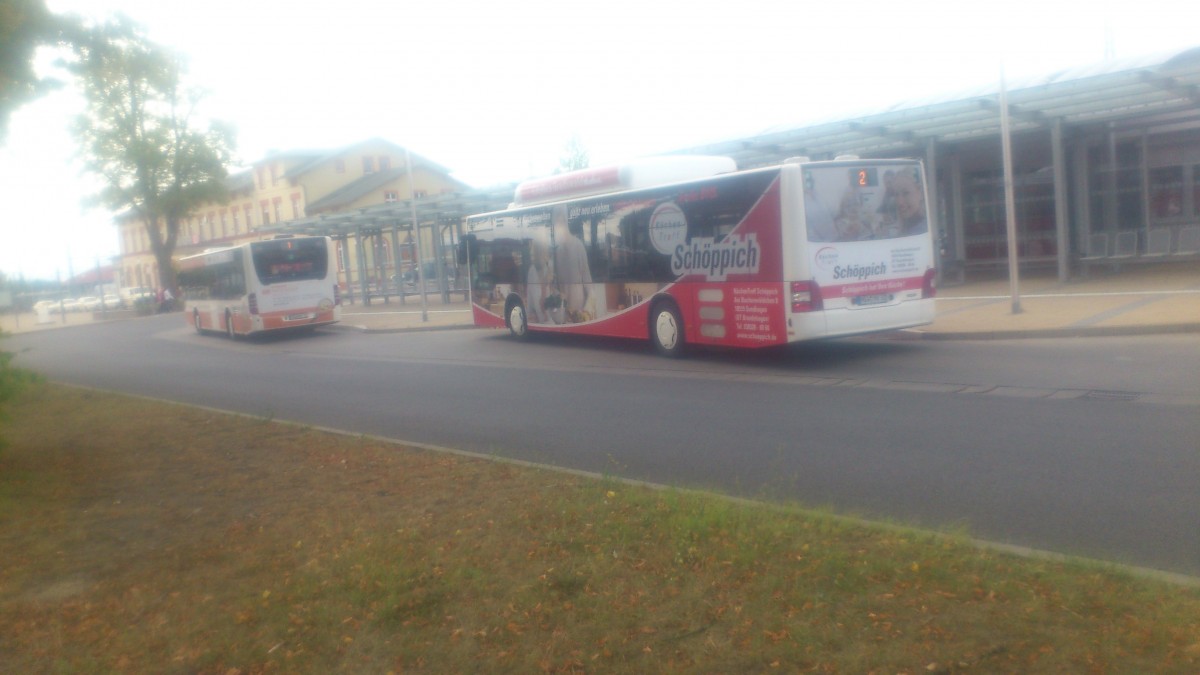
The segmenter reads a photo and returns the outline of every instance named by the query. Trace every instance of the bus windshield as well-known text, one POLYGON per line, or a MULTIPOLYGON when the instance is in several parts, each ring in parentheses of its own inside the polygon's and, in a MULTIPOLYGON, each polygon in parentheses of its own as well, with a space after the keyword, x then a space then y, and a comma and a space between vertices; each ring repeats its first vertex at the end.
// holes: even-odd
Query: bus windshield
POLYGON ((323 279, 326 275, 328 263, 324 239, 282 239, 252 243, 251 250, 254 269, 262 285, 295 281, 323 279))

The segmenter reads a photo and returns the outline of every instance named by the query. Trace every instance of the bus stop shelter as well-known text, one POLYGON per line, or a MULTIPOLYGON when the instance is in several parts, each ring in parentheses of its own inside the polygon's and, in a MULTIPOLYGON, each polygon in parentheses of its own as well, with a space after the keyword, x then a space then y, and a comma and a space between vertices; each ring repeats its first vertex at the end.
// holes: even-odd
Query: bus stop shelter
POLYGON ((401 200, 337 213, 317 215, 285 222, 263 229, 264 234, 327 236, 338 242, 341 259, 339 263, 345 277, 346 288, 352 303, 357 292, 368 305, 373 297, 382 297, 386 303, 393 294, 405 303, 404 261, 411 261, 418 293, 426 293, 426 274, 431 270, 443 302, 449 302, 451 292, 465 289, 455 288, 449 273, 454 266, 454 248, 462 235, 463 222, 468 215, 502 209, 510 203, 515 185, 510 184, 475 191, 450 193, 409 200, 401 200))

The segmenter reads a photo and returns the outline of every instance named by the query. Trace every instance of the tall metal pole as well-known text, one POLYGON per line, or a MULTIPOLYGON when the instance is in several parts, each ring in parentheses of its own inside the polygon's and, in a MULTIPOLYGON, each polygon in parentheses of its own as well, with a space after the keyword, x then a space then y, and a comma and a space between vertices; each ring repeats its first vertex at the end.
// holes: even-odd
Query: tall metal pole
POLYGON ((1016 224, 1012 158, 1007 91, 1004 70, 1002 64, 1000 84, 1001 131, 1002 140, 1007 239, 1008 247, 1008 266, 1010 281, 1010 289, 1013 315, 1021 313, 1018 274, 1018 246, 1016 224))
POLYGON ((420 292, 422 312, 422 322, 428 322, 428 308, 423 271, 423 266, 421 258, 423 249, 421 239, 420 226, 417 220, 417 215, 415 203, 415 188, 412 169, 411 156, 409 149, 405 148, 407 174, 409 187, 409 197, 412 220, 417 239, 416 246, 416 278, 420 292))
POLYGON ((1065 145, 1062 118, 1054 118, 1051 129, 1052 160, 1054 179, 1054 191, 1057 259, 1059 281, 1066 283, 1070 275, 1069 238, 1069 229, 1068 194, 1065 145))

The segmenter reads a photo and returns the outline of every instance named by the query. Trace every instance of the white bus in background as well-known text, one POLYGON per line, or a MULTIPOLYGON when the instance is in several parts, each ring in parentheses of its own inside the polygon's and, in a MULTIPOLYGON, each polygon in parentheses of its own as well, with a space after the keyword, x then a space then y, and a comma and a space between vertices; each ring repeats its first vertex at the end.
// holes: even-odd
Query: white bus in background
POLYGON ((307 329, 340 321, 341 300, 336 278, 336 261, 333 243, 328 237, 282 237, 207 252, 181 259, 178 280, 185 304, 185 316, 198 332, 220 331, 232 338, 276 330, 307 329))
POLYGON ((469 260, 471 299, 476 325, 507 328, 518 338, 534 331, 649 339, 660 354, 677 356, 687 344, 761 348, 805 340, 908 328, 931 323, 934 316, 934 246, 927 219, 924 172, 919 161, 846 158, 813 162, 801 157, 770 167, 738 172, 729 158, 662 157, 645 163, 585 170, 523 183, 509 209, 469 217, 461 257, 469 260))

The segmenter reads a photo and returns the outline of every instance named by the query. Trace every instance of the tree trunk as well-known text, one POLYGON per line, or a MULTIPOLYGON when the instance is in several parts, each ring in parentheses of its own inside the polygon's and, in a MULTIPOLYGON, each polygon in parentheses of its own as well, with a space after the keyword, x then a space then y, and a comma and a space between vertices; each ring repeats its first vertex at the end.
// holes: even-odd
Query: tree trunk
POLYGON ((164 247, 160 247, 155 249, 154 254, 158 265, 159 275, 159 287, 165 289, 169 289, 174 297, 179 297, 178 294, 176 272, 172 263, 172 255, 173 251, 169 251, 164 247))

